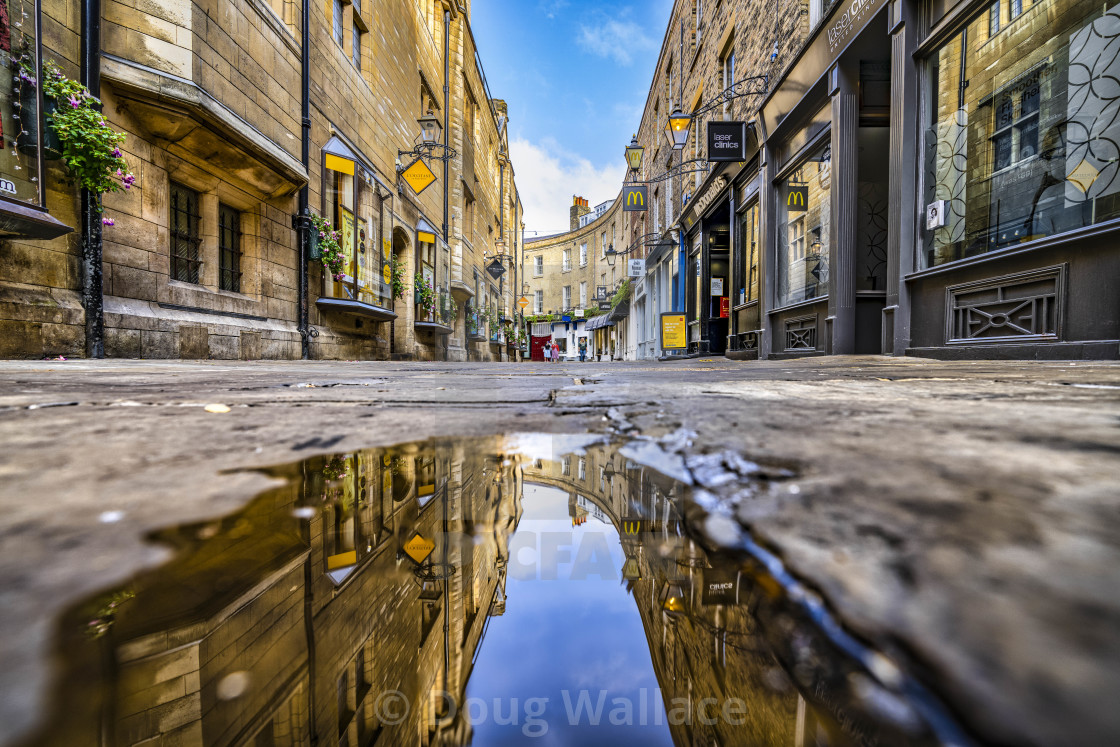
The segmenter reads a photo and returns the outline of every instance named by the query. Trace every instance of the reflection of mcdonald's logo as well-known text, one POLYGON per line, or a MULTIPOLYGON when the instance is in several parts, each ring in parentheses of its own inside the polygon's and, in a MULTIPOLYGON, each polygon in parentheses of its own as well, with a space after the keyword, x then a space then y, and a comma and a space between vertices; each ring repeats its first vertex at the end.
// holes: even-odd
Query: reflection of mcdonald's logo
POLYGON ((807 187, 801 186, 790 186, 787 196, 787 208, 793 212, 801 212, 806 210, 807 196, 807 187))
POLYGON ((641 527, 642 523, 640 519, 624 519, 622 522, 623 533, 627 535, 635 535, 641 532, 641 527))
POLYGON ((626 188, 626 198, 624 207, 624 211, 642 211, 646 209, 647 197, 647 187, 643 185, 630 187, 626 188))

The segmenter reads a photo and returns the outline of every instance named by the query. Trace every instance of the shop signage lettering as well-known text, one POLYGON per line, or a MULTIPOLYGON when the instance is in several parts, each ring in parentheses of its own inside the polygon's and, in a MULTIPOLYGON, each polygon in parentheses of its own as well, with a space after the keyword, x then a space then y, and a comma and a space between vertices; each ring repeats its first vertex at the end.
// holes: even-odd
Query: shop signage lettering
POLYGON ((709 188, 695 203, 695 209, 698 214, 703 212, 720 194, 727 185, 729 181, 726 176, 720 175, 712 184, 709 188))
POLYGON ((628 262, 628 277, 635 278, 644 276, 645 272, 645 259, 630 259, 628 262))
POLYGON ((436 180, 436 176, 427 165, 424 161, 418 158, 402 172, 402 176, 412 189, 418 195, 421 193, 436 180))
POLYGON ((714 121, 708 123, 708 161, 713 162, 739 162, 746 159, 746 130, 745 123, 741 121, 714 121))
POLYGON ((852 35, 852 31, 857 28, 862 28, 861 22, 868 20, 872 11, 881 4, 876 0, 852 0, 846 9, 835 16, 835 23, 827 30, 830 52, 835 53, 852 35))
POLYGON ((636 212, 647 210, 648 194, 648 187, 645 185, 627 185, 625 188, 624 212, 636 212))
POLYGON ((15 185, 13 182, 6 179, 0 179, 0 192, 3 192, 11 194, 17 194, 17 190, 15 185))

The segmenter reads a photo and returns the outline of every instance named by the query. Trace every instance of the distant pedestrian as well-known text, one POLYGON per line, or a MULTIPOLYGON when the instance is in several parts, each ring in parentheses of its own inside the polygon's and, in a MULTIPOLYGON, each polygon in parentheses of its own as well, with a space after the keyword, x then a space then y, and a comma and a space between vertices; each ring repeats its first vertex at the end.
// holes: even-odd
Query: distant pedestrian
POLYGON ((554 345, 552 351, 552 355, 553 363, 558 363, 560 358, 560 351, 558 345, 554 345))
POLYGON ((543 350, 543 355, 545 362, 551 362, 551 341, 544 343, 543 350))

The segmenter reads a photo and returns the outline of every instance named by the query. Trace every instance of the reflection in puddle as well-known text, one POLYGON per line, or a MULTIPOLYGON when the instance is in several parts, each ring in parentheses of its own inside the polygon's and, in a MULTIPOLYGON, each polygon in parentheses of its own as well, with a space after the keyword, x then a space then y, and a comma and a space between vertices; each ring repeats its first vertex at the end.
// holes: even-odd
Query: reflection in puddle
POLYGON ((685 534, 681 519, 686 487, 622 457, 612 445, 534 436, 427 442, 320 458, 269 471, 287 483, 260 496, 236 516, 170 529, 154 538, 179 551, 168 565, 80 606, 62 626, 60 649, 66 667, 55 690, 55 714, 37 744, 165 745, 290 745, 569 744, 838 745, 929 741, 912 710, 835 652, 768 575, 749 559, 711 556, 685 534))

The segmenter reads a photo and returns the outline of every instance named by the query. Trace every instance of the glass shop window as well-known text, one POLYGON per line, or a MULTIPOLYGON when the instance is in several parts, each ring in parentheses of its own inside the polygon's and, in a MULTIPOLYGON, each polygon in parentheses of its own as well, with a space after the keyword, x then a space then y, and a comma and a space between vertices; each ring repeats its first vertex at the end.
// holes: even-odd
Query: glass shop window
POLYGON ((1063 0, 1001 0, 976 14, 928 59, 927 124, 924 135, 922 267, 931 267, 1120 218, 1120 119, 1115 116, 1117 97, 1114 84, 1120 73, 1115 34, 1101 30, 1120 26, 1120 6, 1063 0))
POLYGON ((819 148, 777 184, 778 202, 777 254, 776 261, 778 273, 776 293, 778 307, 826 296, 828 291, 828 269, 830 212, 831 160, 830 146, 826 145, 819 148))
MULTIPOLYGON (((418 232, 418 271, 426 283, 434 290, 436 285, 435 235, 425 232, 418 232)), ((417 319, 424 321, 434 321, 434 312, 418 304, 417 309, 417 319)))
POLYGON ((380 207, 367 172, 354 160, 327 153, 324 160, 324 215, 340 235, 340 243, 344 259, 342 276, 339 281, 324 272, 324 295, 336 298, 352 300, 383 308, 392 307, 389 256, 378 243, 378 225, 373 218, 380 213, 380 207))
MULTIPOLYGON (((38 50, 38 5, 32 0, 13 5, 6 3, 0 5, 6 12, 0 20, 0 104, 0 199, 32 204, 37 207, 44 207, 40 178, 40 147, 59 148, 53 137, 39 138, 39 75, 41 68, 38 50)), ((48 107, 53 107, 53 102, 47 102, 48 107)))
POLYGON ((738 216, 738 224, 736 234, 736 266, 739 271, 736 290, 735 303, 742 304, 758 300, 759 289, 759 270, 758 265, 759 243, 758 205, 756 202, 738 216))

